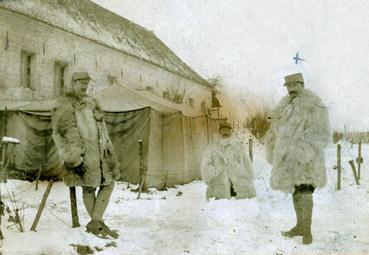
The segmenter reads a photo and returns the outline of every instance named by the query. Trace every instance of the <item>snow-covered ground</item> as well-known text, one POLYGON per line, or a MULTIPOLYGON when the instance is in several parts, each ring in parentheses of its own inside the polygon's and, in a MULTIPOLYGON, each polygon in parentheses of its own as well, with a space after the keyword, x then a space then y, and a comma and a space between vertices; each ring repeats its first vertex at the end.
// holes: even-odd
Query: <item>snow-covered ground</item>
POLYGON ((266 163, 263 150, 260 145, 256 145, 254 166, 256 177, 255 184, 258 194, 257 198, 250 200, 213 200, 208 203, 205 199, 205 184, 200 181, 162 191, 151 190, 143 194, 141 200, 136 200, 137 194, 129 190, 137 187, 126 183, 117 183, 105 218, 108 225, 119 230, 120 238, 116 240, 106 240, 95 237, 84 232, 84 226, 89 220, 81 200, 81 191, 77 190, 79 212, 81 227, 72 230, 68 188, 62 183, 55 183, 48 198, 46 206, 37 228, 37 232, 29 231, 47 183, 42 181, 37 192, 33 183, 10 180, 6 185, 0 184, 5 203, 9 204, 9 194, 13 194, 19 207, 24 207, 25 232, 21 233, 8 219, 8 215, 4 216, 1 227, 5 236, 0 248, 1 254, 77 254, 76 245, 87 245, 97 254, 255 254, 369 254, 369 162, 369 145, 363 148, 364 161, 360 186, 356 185, 350 168, 347 161, 356 157, 358 148, 343 144, 343 170, 342 191, 336 191, 336 172, 333 168, 336 160, 336 149, 333 144, 326 152, 329 183, 324 189, 316 190, 314 198, 313 232, 314 242, 310 245, 301 245, 301 237, 288 239, 281 236, 280 231, 289 229, 295 222, 294 211, 290 196, 269 189, 269 177, 271 166, 266 163))

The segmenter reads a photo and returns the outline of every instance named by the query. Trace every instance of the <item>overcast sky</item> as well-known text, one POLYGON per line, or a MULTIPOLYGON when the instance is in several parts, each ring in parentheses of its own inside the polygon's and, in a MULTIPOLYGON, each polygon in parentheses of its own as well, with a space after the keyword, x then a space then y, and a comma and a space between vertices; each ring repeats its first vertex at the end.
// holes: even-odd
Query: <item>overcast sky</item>
POLYGON ((264 97, 270 102, 277 102, 286 92, 282 85, 284 75, 296 71, 304 72, 306 87, 310 88, 323 98, 329 109, 333 126, 342 129, 344 125, 361 130, 369 130, 369 1, 365 0, 324 0, 319 1, 305 0, 140 0, 92 0, 102 6, 154 32, 162 40, 181 58, 196 71, 205 78, 220 76, 224 78, 226 86, 235 91, 250 90, 264 97), (296 65, 292 59, 297 51, 306 61, 296 65))

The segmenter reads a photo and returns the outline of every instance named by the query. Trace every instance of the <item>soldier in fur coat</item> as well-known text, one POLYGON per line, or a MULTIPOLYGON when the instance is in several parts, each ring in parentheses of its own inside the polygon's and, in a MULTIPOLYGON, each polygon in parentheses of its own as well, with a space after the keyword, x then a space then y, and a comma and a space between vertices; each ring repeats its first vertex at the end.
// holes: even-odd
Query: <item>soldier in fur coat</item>
POLYGON ((289 95, 283 98, 273 111, 270 117, 271 125, 265 140, 268 160, 273 166, 270 183, 272 188, 287 193, 292 193, 297 222, 296 226, 290 230, 282 233, 285 237, 302 236, 304 245, 312 243, 311 225, 312 219, 313 197, 312 195, 315 189, 322 187, 327 183, 324 155, 324 149, 328 142, 330 134, 329 127, 329 121, 327 109, 320 98, 311 91, 304 88, 304 81, 301 73, 296 73, 285 77, 285 85, 289 95))
POLYGON ((241 144, 239 140, 232 136, 232 132, 231 125, 227 122, 221 122, 219 128, 220 138, 218 139, 205 150, 202 157, 201 167, 202 179, 208 185, 206 195, 207 199, 214 197, 217 199, 227 199, 234 196, 238 199, 251 198, 256 196, 256 194, 253 183, 253 178, 252 165, 248 155, 245 146, 241 144))
POLYGON ((114 181, 119 178, 119 164, 103 118, 103 113, 96 101, 85 95, 90 81, 90 75, 86 72, 77 72, 73 74, 71 92, 58 100, 54 109, 52 118, 53 128, 53 138, 62 161, 62 167, 64 170, 64 181, 67 186, 81 186, 83 193, 83 199, 85 207, 91 219, 86 228, 87 232, 100 236, 104 236, 109 235, 115 238, 119 235, 107 227, 102 218, 108 204, 114 185, 114 181), (96 195, 96 188, 100 188, 99 189, 96 195))

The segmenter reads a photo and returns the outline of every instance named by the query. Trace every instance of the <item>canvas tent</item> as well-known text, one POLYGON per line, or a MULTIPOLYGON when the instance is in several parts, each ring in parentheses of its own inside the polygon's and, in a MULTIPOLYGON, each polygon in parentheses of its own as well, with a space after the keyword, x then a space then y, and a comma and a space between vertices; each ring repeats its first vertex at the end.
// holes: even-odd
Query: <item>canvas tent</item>
MULTIPOLYGON (((121 166, 122 180, 134 183, 139 183, 139 167, 140 161, 138 145, 138 139, 143 141, 143 161, 147 171, 145 186, 161 188, 190 182, 195 179, 200 179, 200 161, 201 153, 213 136, 217 128, 217 121, 193 110, 190 106, 178 105, 144 91, 140 92, 131 90, 121 85, 113 85, 101 91, 96 97, 105 112, 105 118, 110 135, 115 147, 121 166)), ((0 132, 4 134, 4 107, 8 106, 6 134, 17 138, 22 141, 13 150, 14 159, 12 169, 26 177, 36 177, 40 168, 42 176, 54 176, 60 174, 60 160, 51 137, 51 110, 55 102, 50 101, 33 102, 1 102, 0 109, 0 132)))

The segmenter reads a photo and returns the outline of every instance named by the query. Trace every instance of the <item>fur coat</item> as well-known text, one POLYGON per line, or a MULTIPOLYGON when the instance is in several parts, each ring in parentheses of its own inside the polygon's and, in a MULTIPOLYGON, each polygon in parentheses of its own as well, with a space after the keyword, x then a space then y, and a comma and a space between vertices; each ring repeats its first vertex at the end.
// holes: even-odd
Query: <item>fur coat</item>
POLYGON ((320 98, 308 89, 304 89, 294 100, 289 96, 285 96, 271 114, 271 125, 266 137, 265 142, 267 153, 267 159, 273 166, 270 183, 272 188, 278 190, 288 193, 294 191, 294 186, 302 184, 310 184, 316 187, 323 187, 326 183, 327 178, 326 173, 324 155, 324 150, 329 140, 330 135, 329 126, 329 121, 327 109, 320 98))
POLYGON ((120 177, 119 164, 103 118, 103 113, 95 100, 88 97, 80 99, 69 95, 58 100, 56 106, 53 110, 52 120, 53 130, 53 138, 62 161, 62 167, 64 171, 64 181, 67 186, 74 186, 97 187, 103 185, 107 185, 120 177), (75 167, 81 164, 82 162, 82 168, 78 173, 75 167))
POLYGON ((242 144, 235 137, 231 136, 230 138, 219 138, 215 140, 215 142, 207 147, 202 156, 201 171, 203 181, 208 185, 206 195, 207 199, 214 197, 218 199, 231 198, 230 190, 232 182, 234 191, 237 193, 236 199, 250 198, 255 197, 256 194, 253 183, 253 178, 252 165, 248 155, 246 147, 242 144))

